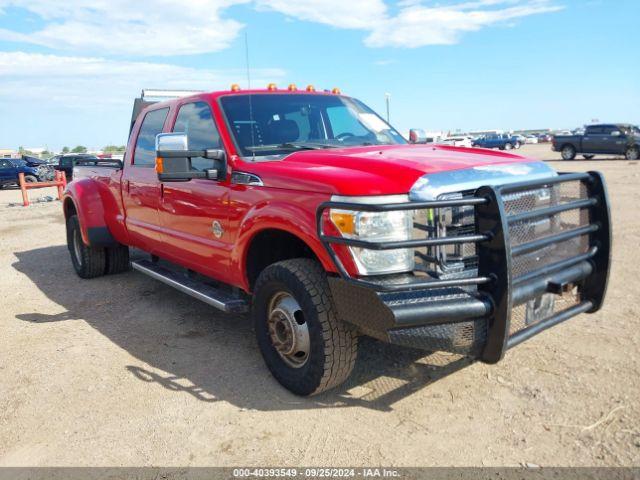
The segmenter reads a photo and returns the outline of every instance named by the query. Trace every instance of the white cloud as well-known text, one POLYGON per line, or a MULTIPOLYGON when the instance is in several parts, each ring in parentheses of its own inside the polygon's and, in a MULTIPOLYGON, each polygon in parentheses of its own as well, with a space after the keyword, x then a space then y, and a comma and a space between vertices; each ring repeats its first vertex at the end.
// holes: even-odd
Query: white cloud
POLYGON ((397 13, 392 14, 383 0, 313 0, 294 2, 287 0, 258 0, 258 7, 271 9, 300 20, 316 22, 339 28, 369 31, 364 44, 370 47, 390 47, 407 48, 458 43, 462 34, 530 15, 553 12, 562 8, 551 3, 551 0, 476 0, 443 6, 424 6, 420 0, 403 0, 396 5, 397 13))
POLYGON ((188 55, 220 51, 228 47, 243 27, 237 20, 224 17, 225 10, 234 5, 247 3, 260 10, 276 11, 291 19, 318 23, 342 29, 360 30, 366 33, 365 46, 406 48, 457 43, 463 34, 532 15, 552 12, 561 9, 550 0, 475 0, 445 5, 426 6, 419 0, 402 0, 392 8, 383 0, 192 0, 66 0, 60 3, 49 0, 0 0, 0 16, 4 7, 11 6, 25 9, 44 20, 44 26, 27 33, 0 28, 0 35, 6 40, 35 44, 59 50, 83 54, 153 56, 188 55))
POLYGON ((274 10, 290 17, 332 26, 337 28, 354 29, 368 29, 385 20, 387 13, 387 5, 381 0, 301 0, 297 1, 287 0, 257 0, 257 7, 274 10))
MULTIPOLYGON (((198 69, 161 63, 118 61, 95 57, 77 57, 15 52, 0 52, 0 104, 18 102, 44 102, 48 107, 74 109, 117 108, 130 107, 134 97, 138 96, 143 88, 154 88, 212 90, 227 89, 233 83, 243 84, 246 77, 244 70, 220 70, 198 69)), ((261 85, 281 79, 286 74, 282 69, 252 69, 252 83, 261 85)))
POLYGON ((531 15, 558 11, 560 7, 543 0, 526 1, 508 0, 480 0, 449 6, 427 7, 420 4, 411 4, 400 10, 397 16, 388 19, 374 28, 365 40, 365 44, 370 47, 395 47, 414 48, 429 45, 438 45, 453 44, 459 41, 462 34, 531 15), (502 8, 485 8, 497 6, 502 8))
POLYGON ((30 43, 63 50, 104 54, 149 55, 158 56, 196 54, 223 50, 228 47, 243 26, 235 20, 222 18, 221 14, 223 10, 234 4, 244 3, 249 0, 191 0, 187 2, 179 0, 70 0, 61 1, 40 0, 0 0, 0 14, 4 7, 10 6, 22 8, 44 19, 46 23, 43 28, 29 33, 22 33, 0 28, 0 35, 7 40, 30 43))

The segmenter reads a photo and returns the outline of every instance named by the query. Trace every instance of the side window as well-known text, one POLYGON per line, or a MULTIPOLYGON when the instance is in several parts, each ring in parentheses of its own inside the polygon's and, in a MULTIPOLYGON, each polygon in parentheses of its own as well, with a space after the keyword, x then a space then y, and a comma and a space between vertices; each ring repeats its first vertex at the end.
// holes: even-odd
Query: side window
POLYGON ((585 132, 585 135, 597 135, 602 134, 602 127, 598 126, 590 126, 589 128, 588 126, 585 132))
MULTIPOLYGON (((216 149, 221 148, 220 136, 213 119, 211 110, 208 104, 204 102, 187 103, 181 106, 172 132, 183 132, 187 134, 188 140, 188 145, 190 150, 197 150, 216 149)), ((214 160, 198 157, 191 160, 192 169, 201 171, 214 167, 214 160)))
POLYGON ((0 168, 4 169, 7 168, 11 168, 12 166, 10 162, 6 160, 0 160, 0 168))
POLYGON ((60 166, 63 167, 72 167, 73 165, 72 159, 69 157, 62 157, 60 161, 60 166))
POLYGON ((134 154, 133 166, 140 167, 152 167, 155 163, 155 140, 157 134, 162 133, 164 122, 167 116, 169 109, 165 108, 154 110, 147 113, 144 119, 137 138, 134 154))
POLYGON ((615 126, 611 125, 607 125, 602 128, 602 133, 606 135, 611 135, 612 132, 618 130, 620 130, 615 126))

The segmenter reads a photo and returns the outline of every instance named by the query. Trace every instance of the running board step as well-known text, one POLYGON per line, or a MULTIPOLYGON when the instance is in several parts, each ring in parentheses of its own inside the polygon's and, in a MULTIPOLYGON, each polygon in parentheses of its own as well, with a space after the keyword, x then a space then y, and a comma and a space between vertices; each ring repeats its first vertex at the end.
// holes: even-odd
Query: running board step
POLYGON ((190 278, 180 273, 168 269, 156 263, 146 260, 131 261, 132 268, 151 277, 177 289, 218 309, 228 313, 246 313, 248 310, 248 303, 243 299, 212 286, 190 278))

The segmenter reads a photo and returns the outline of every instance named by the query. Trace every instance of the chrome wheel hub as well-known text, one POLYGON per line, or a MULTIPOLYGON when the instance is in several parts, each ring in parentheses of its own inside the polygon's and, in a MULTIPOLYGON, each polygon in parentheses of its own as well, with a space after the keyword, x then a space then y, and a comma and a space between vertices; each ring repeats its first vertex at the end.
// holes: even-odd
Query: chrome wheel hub
POLYGON ((268 328, 271 341, 273 346, 285 363, 294 368, 300 368, 307 362, 310 351, 310 340, 308 326, 298 302, 287 292, 279 292, 269 301, 268 320, 268 328))

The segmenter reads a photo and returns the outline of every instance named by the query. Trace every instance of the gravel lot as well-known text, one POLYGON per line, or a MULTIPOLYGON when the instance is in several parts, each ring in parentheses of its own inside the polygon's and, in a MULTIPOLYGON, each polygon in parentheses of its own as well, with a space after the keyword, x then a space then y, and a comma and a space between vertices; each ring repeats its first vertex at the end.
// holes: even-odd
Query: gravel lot
MULTIPOLYGON (((489 366, 441 353, 432 354, 399 348, 364 339, 352 381, 342 388, 309 400, 290 395, 271 378, 257 350, 249 321, 245 317, 227 316, 136 272, 84 281, 74 275, 65 245, 63 216, 58 202, 36 204, 28 208, 7 205, 20 199, 17 189, 0 192, 0 465, 144 465, 295 466, 306 465, 395 466, 506 465, 615 466, 640 464, 640 352, 638 254, 640 242, 640 163, 617 159, 596 160, 552 163, 560 170, 602 170, 606 174, 613 205, 614 239, 613 270, 605 309, 595 315, 583 315, 547 331, 509 352, 501 364, 489 366)), ((520 153, 549 161, 559 158, 545 145, 524 146, 520 153)), ((32 199, 53 192, 31 191, 32 199)))

